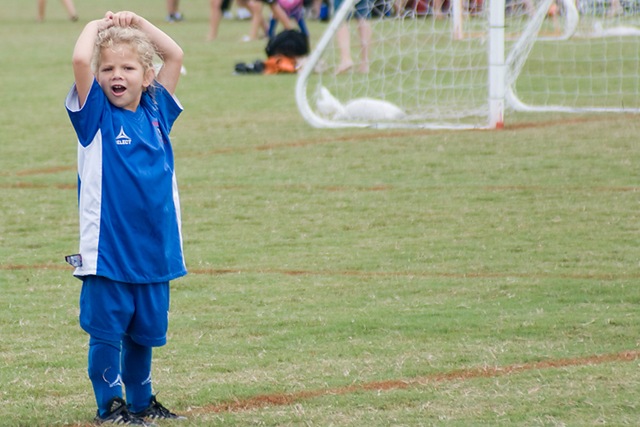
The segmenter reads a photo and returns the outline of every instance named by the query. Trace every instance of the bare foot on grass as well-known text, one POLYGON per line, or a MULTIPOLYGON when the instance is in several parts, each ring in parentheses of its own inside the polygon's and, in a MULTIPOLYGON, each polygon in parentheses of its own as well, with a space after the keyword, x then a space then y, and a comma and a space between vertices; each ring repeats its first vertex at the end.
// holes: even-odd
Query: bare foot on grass
POLYGON ((336 68, 335 73, 336 75, 343 74, 348 72, 352 69, 354 65, 352 61, 348 61, 350 62, 344 62, 342 63, 336 68))

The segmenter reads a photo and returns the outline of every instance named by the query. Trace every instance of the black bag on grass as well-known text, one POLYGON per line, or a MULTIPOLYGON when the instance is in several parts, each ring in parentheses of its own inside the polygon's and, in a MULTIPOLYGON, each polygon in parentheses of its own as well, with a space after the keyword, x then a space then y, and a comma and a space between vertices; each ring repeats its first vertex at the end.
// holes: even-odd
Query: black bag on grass
POLYGON ((255 62, 251 63, 239 63, 235 64, 235 74, 259 74, 263 73, 264 69, 264 62, 260 60, 256 60, 255 62))
POLYGON ((289 57, 298 57, 307 55, 309 52, 309 42, 307 37, 299 31, 291 29, 293 30, 285 30, 279 33, 269 41, 265 49, 268 58, 277 55, 283 55, 289 57))

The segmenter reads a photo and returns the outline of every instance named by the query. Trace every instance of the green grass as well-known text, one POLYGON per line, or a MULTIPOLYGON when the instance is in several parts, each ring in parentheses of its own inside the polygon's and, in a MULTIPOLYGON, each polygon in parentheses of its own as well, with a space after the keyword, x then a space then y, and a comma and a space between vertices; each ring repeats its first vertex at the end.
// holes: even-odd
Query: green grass
MULTIPOLYGON (((190 417, 186 425, 346 426, 495 425, 637 425, 640 375, 636 358, 638 347, 640 257, 638 120, 635 116, 508 115, 505 131, 424 131, 320 130, 309 127, 297 113, 293 92, 295 76, 233 76, 233 64, 263 57, 263 43, 239 43, 249 23, 223 21, 219 42, 206 44, 207 1, 185 2, 186 23, 164 24, 164 2, 153 1, 96 0, 77 4, 82 20, 98 17, 107 9, 131 8, 157 22, 183 45, 187 70, 177 93, 186 110, 174 127, 173 137, 183 210, 185 249, 190 275, 173 283, 169 344, 155 351, 154 383, 163 403, 190 417)), ((0 142, 0 426, 88 425, 96 409, 86 370, 87 337, 77 323, 79 285, 62 257, 77 250, 76 144, 62 101, 72 81, 70 55, 82 25, 69 23, 59 2, 49 1, 47 23, 35 24, 35 4, 10 0, 0 13, 1 91, 0 142)), ((324 25, 313 21, 310 28, 316 40, 324 25)))

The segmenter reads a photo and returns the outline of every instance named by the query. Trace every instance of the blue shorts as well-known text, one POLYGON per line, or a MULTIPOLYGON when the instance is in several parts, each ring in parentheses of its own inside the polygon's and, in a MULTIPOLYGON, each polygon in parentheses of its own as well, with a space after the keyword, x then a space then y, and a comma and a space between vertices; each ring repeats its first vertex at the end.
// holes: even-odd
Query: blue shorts
POLYGON ((119 282, 99 276, 84 276, 80 299, 80 325, 89 335, 108 341, 121 341, 124 335, 129 335, 137 344, 154 347, 166 344, 166 335, 168 328, 168 313, 170 300, 169 293, 169 282, 145 284, 134 284, 119 282))
MULTIPOLYGON (((354 7, 355 9, 347 15, 349 19, 353 17, 357 19, 367 19, 371 17, 371 13, 373 8, 373 0, 361 0, 356 3, 354 7)), ((334 10, 337 11, 342 4, 344 0, 334 0, 334 10)))

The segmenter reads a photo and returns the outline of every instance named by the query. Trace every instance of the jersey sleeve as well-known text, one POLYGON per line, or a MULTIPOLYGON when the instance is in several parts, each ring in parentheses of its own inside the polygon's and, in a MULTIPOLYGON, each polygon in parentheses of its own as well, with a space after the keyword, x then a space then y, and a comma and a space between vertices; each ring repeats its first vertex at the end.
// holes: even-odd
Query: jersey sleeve
POLYGON ((170 133, 174 122, 183 111, 183 107, 175 95, 170 94, 159 82, 155 81, 154 84, 154 100, 157 106, 162 129, 167 136, 170 133))
POLYGON ((95 78, 82 108, 80 104, 77 89, 75 83, 71 88, 65 100, 65 106, 80 143, 84 147, 88 146, 91 142, 99 129, 100 123, 108 100, 95 78))

